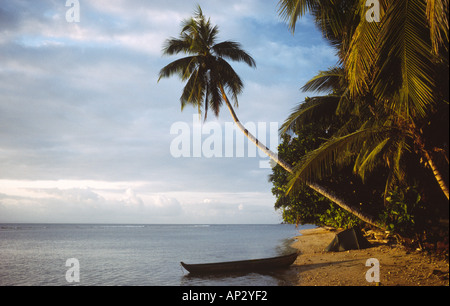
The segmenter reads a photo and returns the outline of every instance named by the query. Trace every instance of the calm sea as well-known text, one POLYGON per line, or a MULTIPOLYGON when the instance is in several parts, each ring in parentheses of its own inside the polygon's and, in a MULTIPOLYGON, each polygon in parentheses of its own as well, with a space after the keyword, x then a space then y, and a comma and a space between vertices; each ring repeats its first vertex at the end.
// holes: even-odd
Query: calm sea
POLYGON ((289 245, 300 229, 292 225, 96 225, 54 224, 0 224, 0 285, 57 285, 83 285, 87 286, 106 285, 139 286, 196 286, 203 285, 226 286, 266 286, 289 285, 281 272, 261 274, 253 273, 214 277, 192 277, 181 267, 180 262, 196 263, 251 259, 276 256, 291 252, 289 245), (66 273, 77 266, 70 265, 66 266, 66 261, 74 257, 79 264, 79 282, 69 283, 66 279, 66 273))

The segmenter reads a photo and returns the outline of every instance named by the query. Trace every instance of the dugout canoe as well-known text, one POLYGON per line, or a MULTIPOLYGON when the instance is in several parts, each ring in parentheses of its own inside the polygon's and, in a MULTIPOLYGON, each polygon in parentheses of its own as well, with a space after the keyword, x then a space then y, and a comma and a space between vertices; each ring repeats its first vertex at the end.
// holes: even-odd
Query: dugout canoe
POLYGON ((213 274, 228 273, 251 272, 269 271, 282 268, 286 268, 293 264, 297 257, 299 253, 292 253, 292 254, 281 256, 269 258, 235 261, 211 263, 195 264, 188 264, 181 262, 182 267, 192 274, 213 274))

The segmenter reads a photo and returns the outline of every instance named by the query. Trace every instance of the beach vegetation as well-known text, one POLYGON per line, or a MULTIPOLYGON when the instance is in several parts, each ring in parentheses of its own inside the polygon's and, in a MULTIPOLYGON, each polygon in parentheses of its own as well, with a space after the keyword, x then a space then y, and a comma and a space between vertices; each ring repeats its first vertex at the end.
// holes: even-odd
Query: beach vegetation
POLYGON ((260 149, 277 163, 270 178, 274 186, 272 192, 277 198, 275 207, 282 210, 286 222, 348 227, 359 224, 391 230, 405 236, 411 236, 433 230, 431 224, 438 224, 444 215, 448 217, 449 118, 448 55, 448 0, 381 0, 377 2, 377 16, 368 22, 366 0, 351 1, 279 0, 279 13, 294 33, 299 19, 309 12, 324 37, 336 51, 338 61, 335 66, 320 72, 302 87, 303 91, 318 95, 307 98, 293 110, 280 129, 283 141, 278 148, 278 154, 273 152, 252 135, 240 122, 234 110, 238 105, 238 95, 243 91, 243 83, 227 60, 242 62, 255 69, 255 60, 235 41, 217 42, 218 30, 198 7, 193 17, 182 21, 180 37, 168 39, 163 48, 163 55, 187 55, 161 68, 159 80, 176 75, 185 83, 180 100, 182 111, 186 105, 193 105, 205 119, 210 109, 218 117, 221 106, 226 105, 238 128, 260 149))
POLYGON ((380 17, 376 22, 367 22, 365 1, 335 1, 279 0, 279 14, 289 25, 291 30, 295 32, 297 21, 307 13, 311 13, 324 38, 334 47, 339 59, 336 67, 320 72, 302 88, 307 92, 316 92, 323 95, 307 99, 293 110, 282 127, 281 133, 290 133, 293 137, 284 139, 287 146, 292 145, 296 135, 303 137, 302 131, 307 124, 326 123, 322 128, 327 134, 324 141, 296 155, 293 172, 283 186, 286 191, 285 196, 275 192, 278 198, 289 196, 299 198, 298 194, 304 192, 304 186, 316 181, 334 190, 340 185, 340 192, 353 197, 353 203, 361 203, 361 209, 376 216, 376 223, 387 229, 391 229, 403 235, 410 235, 426 229, 433 231, 431 224, 448 211, 449 190, 448 185, 448 156, 449 152, 448 115, 448 0, 427 1, 413 0, 379 0, 380 17), (352 192, 350 186, 344 189, 339 182, 339 176, 350 183, 359 178, 361 187, 370 186, 371 200, 364 196, 364 192, 352 192), (425 211, 428 219, 418 225, 417 216, 425 211), (417 196, 410 197, 414 190, 417 196))

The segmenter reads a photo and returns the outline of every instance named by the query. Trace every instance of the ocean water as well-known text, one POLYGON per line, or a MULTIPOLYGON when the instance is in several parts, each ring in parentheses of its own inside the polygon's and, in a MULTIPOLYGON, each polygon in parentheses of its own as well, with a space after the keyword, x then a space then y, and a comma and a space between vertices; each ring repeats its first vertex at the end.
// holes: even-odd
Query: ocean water
POLYGON ((0 224, 0 286, 28 285, 33 286, 61 286, 70 285, 93 286, 238 286, 266 286, 289 285, 283 272, 238 274, 215 277, 210 276, 193 277, 181 267, 180 262, 197 263, 252 259, 276 256, 293 252, 289 245, 300 229, 292 225, 118 225, 39 224, 0 224), (66 273, 72 276, 79 275, 79 282, 67 282, 66 273), (78 267, 65 262, 73 257, 78 261, 78 267), (75 268, 78 272, 72 273, 75 268))

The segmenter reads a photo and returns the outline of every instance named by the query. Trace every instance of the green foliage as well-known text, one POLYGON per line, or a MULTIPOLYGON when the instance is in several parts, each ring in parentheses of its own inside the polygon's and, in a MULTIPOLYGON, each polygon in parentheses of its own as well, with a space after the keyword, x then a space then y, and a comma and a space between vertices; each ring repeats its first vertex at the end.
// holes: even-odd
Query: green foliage
MULTIPOLYGON (((307 99, 293 110, 282 127, 282 133, 296 133, 301 148, 282 148, 283 154, 287 154, 294 169, 289 182, 281 181, 275 174, 273 182, 279 185, 277 190, 291 192, 288 200, 280 200, 288 195, 276 194, 278 198, 277 205, 283 207, 286 218, 292 221, 300 216, 319 225, 332 223, 336 226, 348 226, 352 222, 332 206, 322 204, 318 198, 311 198, 303 184, 310 182, 319 182, 331 190, 346 196, 352 205, 360 203, 360 210, 378 216, 387 229, 404 236, 428 235, 435 231, 442 218, 448 220, 448 202, 449 196, 448 175, 448 109, 449 105, 448 76, 448 1, 431 1, 409 0, 388 1, 380 0, 381 22, 367 22, 365 0, 312 1, 308 0, 279 0, 279 13, 294 32, 298 20, 309 12, 327 40, 335 47, 339 58, 339 66, 320 72, 303 87, 303 91, 315 91, 325 95, 307 99), (314 141, 321 131, 327 134, 321 136, 325 141, 314 141)), ((295 138, 286 144, 294 147, 298 143, 295 138)))
POLYGON ((351 214, 346 211, 341 209, 335 205, 331 204, 324 214, 320 215, 319 218, 323 225, 329 226, 337 228, 349 228, 355 226, 360 225, 360 220, 351 214))
MULTIPOLYGON (((306 186, 300 187, 298 191, 287 194, 289 178, 289 174, 278 165, 273 170, 270 180, 273 185, 272 192, 277 198, 274 208, 282 210, 282 214, 284 222, 295 224, 314 224, 320 226, 329 226, 339 228, 349 227, 360 223, 360 220, 348 212, 340 208, 328 199, 306 186)), ((305 155, 310 151, 319 146, 326 140, 333 128, 329 126, 325 130, 322 122, 307 124, 295 129, 296 137, 292 137, 287 134, 283 134, 283 140, 278 149, 279 157, 289 163, 295 165, 305 155)))
POLYGON ((417 212, 423 204, 419 193, 415 187, 408 187, 404 189, 397 187, 388 192, 386 199, 386 207, 380 216, 380 218, 385 225, 387 229, 402 236, 412 236, 416 231, 416 224, 417 212))
MULTIPOLYGON (((324 178, 321 183, 334 191, 338 192, 353 204, 357 203, 363 211, 379 216, 379 220, 387 229, 403 237, 414 237, 418 233, 432 230, 430 226, 442 212, 440 195, 433 182, 432 174, 424 168, 417 165, 416 155, 410 153, 405 156, 407 169, 405 181, 393 181, 391 188, 386 191, 385 183, 389 176, 389 169, 379 166, 363 181, 353 172, 351 167, 341 168, 337 171, 334 171, 332 176, 324 178), (422 189, 427 191, 427 201, 424 201, 422 189)), ((281 210, 284 222, 296 224, 314 224, 318 226, 329 226, 337 228, 346 228, 356 225, 363 225, 359 219, 336 205, 326 198, 302 184, 295 192, 288 193, 289 183, 289 174, 277 165, 273 170, 270 180, 273 184, 272 193, 277 197, 275 208, 281 210)), ((279 157, 295 166, 311 151, 322 145, 343 123, 334 117, 332 126, 323 121, 318 121, 293 127, 293 134, 284 134, 278 149, 279 157)), ((305 103, 304 108, 308 108, 308 103, 305 103)))

